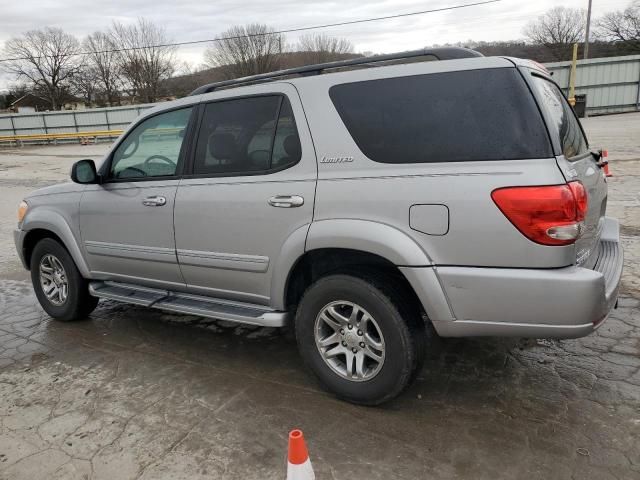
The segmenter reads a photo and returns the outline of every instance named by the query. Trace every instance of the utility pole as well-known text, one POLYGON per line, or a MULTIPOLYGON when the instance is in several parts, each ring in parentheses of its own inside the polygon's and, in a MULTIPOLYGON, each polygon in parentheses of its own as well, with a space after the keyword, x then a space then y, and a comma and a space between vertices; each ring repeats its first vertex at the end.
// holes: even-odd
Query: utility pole
POLYGON ((569 82, 569 92, 568 101, 573 108, 575 105, 575 89, 576 77, 577 65, 578 47, 578 43, 573 43, 573 51, 569 82))
POLYGON ((592 0, 589 0, 588 3, 586 26, 584 46, 583 52, 584 50, 584 59, 587 59, 588 57, 589 42, 590 30, 591 15, 592 7, 592 0))

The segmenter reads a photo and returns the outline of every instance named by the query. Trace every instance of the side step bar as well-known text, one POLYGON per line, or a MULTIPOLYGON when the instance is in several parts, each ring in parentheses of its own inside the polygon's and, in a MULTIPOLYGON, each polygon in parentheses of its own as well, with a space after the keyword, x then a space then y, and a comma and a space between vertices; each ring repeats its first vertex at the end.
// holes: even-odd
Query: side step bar
POLYGON ((281 327, 286 324, 289 316, 287 312, 276 311, 264 306, 169 291, 115 282, 99 281, 90 282, 89 288, 90 294, 96 297, 153 308, 175 312, 234 322, 269 327, 281 327))

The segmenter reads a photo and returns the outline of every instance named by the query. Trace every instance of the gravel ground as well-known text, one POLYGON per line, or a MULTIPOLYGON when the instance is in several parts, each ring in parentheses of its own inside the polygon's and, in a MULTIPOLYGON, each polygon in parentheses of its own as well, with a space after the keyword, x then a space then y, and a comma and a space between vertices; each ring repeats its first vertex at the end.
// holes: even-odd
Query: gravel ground
POLYGON ((640 141, 640 113, 586 119, 584 123, 593 144, 608 147, 614 176, 610 182, 609 213, 620 218, 625 249, 625 271, 619 308, 595 334, 579 340, 434 339, 423 370, 414 386, 402 397, 382 408, 362 408, 343 403, 324 393, 302 367, 290 331, 246 327, 103 302, 89 321, 66 324, 53 321, 38 307, 26 274, 15 257, 11 238, 17 204, 30 189, 67 179, 70 163, 80 158, 101 156, 106 145, 0 149, 0 479, 201 479, 283 478, 287 431, 294 427, 303 427, 318 479, 419 479, 640 479, 640 141))

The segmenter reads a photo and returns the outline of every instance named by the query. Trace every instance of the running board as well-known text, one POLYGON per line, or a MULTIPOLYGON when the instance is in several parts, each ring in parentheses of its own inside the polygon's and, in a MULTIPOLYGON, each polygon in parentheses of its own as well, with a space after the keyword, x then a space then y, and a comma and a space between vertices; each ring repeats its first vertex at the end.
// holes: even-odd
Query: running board
POLYGON ((246 324, 269 327, 283 327, 288 321, 288 312, 276 311, 264 306, 175 292, 170 291, 114 282, 100 281, 90 282, 89 289, 90 294, 96 297, 132 304, 180 313, 246 324))

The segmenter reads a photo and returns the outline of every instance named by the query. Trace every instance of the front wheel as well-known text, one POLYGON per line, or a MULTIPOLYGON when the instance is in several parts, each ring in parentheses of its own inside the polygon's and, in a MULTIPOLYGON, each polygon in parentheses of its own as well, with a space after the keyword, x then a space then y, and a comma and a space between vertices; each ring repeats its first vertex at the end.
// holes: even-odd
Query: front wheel
POLYGON ((367 280, 349 275, 338 274, 325 277, 313 284, 305 293, 298 307, 295 323, 296 337, 301 355, 306 363, 328 390, 346 400, 359 404, 376 405, 392 399, 403 391, 410 383, 421 364, 424 349, 425 333, 424 323, 414 302, 394 285, 393 279, 372 275, 367 280))
POLYGON ((52 317, 58 320, 67 321, 85 318, 95 309, 98 303, 98 299, 90 295, 88 289, 88 282, 82 277, 69 253, 60 243, 53 239, 45 238, 37 243, 32 253, 30 262, 31 278, 35 293, 42 308, 52 317))

